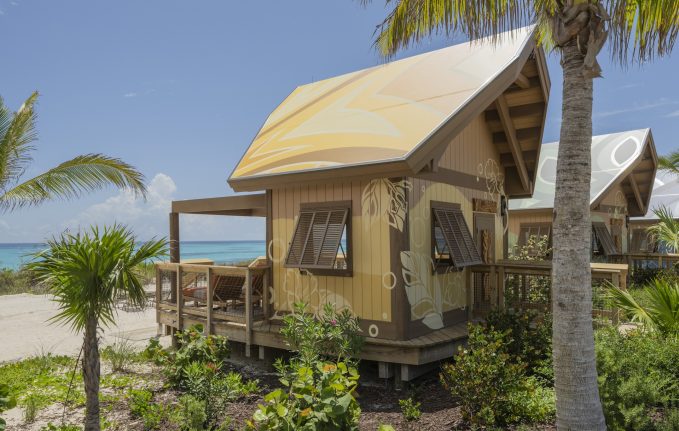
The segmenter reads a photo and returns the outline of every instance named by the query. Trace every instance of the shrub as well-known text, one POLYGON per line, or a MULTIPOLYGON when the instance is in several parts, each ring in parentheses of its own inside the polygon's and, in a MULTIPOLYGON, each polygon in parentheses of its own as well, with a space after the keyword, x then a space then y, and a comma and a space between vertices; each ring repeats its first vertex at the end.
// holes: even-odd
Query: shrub
POLYGON ((360 335, 358 320, 352 316, 351 311, 345 310, 341 313, 337 313, 332 304, 326 304, 323 309, 323 314, 316 318, 311 314, 305 311, 306 307, 305 303, 297 303, 294 307, 294 312, 285 316, 283 327, 280 331, 298 358, 306 364, 312 364, 322 358, 334 358, 335 362, 343 361, 347 358, 355 356, 360 350, 364 340, 360 335))
POLYGON ((189 366, 194 363, 210 365, 212 367, 220 368, 224 360, 228 358, 230 352, 228 343, 225 337, 216 335, 205 336, 202 332, 202 326, 196 325, 184 331, 178 333, 179 349, 174 352, 170 352, 163 361, 165 365, 165 369, 171 384, 177 388, 185 390, 186 371, 189 366))
POLYGON ((627 334, 620 334, 615 328, 605 328, 597 331, 595 336, 600 395, 608 427, 612 430, 651 430, 657 427, 657 409, 669 409, 679 397, 679 338, 662 338, 657 334, 634 331, 627 334))
POLYGON ((127 339, 122 338, 103 349, 101 355, 103 359, 109 361, 111 364, 112 370, 116 372, 121 372, 127 370, 132 362, 136 361, 137 357, 133 344, 127 339))
MULTIPOLYGON (((0 413, 6 410, 13 408, 16 404, 16 399, 11 395, 10 388, 6 384, 0 383, 0 413)), ((0 417, 0 431, 4 431, 6 427, 6 421, 0 417)))
POLYGON ((12 269, 4 268, 0 270, 0 295, 8 295, 26 293, 41 294, 45 292, 44 286, 37 282, 31 272, 25 269, 14 270, 12 269))
POLYGON ((421 403, 419 402, 414 402, 412 398, 408 398, 406 399, 399 400, 399 404, 404 418, 408 421, 415 421, 420 419, 422 413, 420 409, 421 403))
POLYGON ((24 398, 23 405, 24 405, 23 418, 25 423, 32 423, 35 421, 38 410, 38 402, 37 397, 33 394, 29 394, 24 398))
POLYGON ((206 414, 205 401, 199 399, 191 395, 183 395, 179 401, 178 418, 177 422, 181 424, 181 429, 184 431, 202 431, 207 420, 206 414))
POLYGON ((535 378, 525 377, 525 364, 516 362, 507 351, 511 339, 507 338, 510 331, 500 332, 490 327, 485 328, 479 325, 469 324, 468 347, 464 349, 460 347, 454 363, 444 365, 440 376, 445 388, 460 401, 463 418, 476 426, 491 426, 522 422, 542 422, 554 414, 554 400, 553 391, 543 388, 535 378))
POLYGON ((357 430, 360 413, 360 408, 354 396, 359 377, 352 357, 358 353, 362 343, 359 333, 358 320, 347 311, 337 314, 330 304, 324 307, 323 315, 316 319, 310 314, 306 313, 304 304, 295 304, 295 313, 285 317, 281 333, 285 336, 295 355, 287 365, 280 358, 275 364, 283 388, 274 391, 265 396, 265 405, 260 404, 253 416, 253 420, 248 422, 248 430, 357 430))
POLYGON ((668 412, 663 420, 659 423, 657 427, 658 431, 679 431, 679 409, 675 408, 668 412))
POLYGON ((527 374, 536 376, 549 385, 553 384, 551 314, 541 315, 533 311, 508 312, 499 310, 492 310, 486 318, 486 325, 500 332, 507 332, 508 336, 504 338, 505 349, 515 362, 525 363, 527 374))
POLYGON ((128 403, 131 414, 135 417, 142 419, 144 425, 144 429, 149 430, 155 430, 160 429, 162 423, 168 419, 169 415, 169 410, 163 405, 153 402, 153 393, 145 389, 131 389, 128 394, 128 403))

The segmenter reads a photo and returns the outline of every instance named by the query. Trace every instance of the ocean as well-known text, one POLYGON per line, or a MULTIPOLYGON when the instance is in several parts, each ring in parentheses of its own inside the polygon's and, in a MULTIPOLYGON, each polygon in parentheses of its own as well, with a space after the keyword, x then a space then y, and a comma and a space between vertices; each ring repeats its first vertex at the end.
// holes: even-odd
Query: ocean
MULTIPOLYGON (((201 258, 208 258, 219 264, 235 263, 253 259, 265 255, 265 241, 181 241, 180 246, 180 254, 182 259, 201 258)), ((19 269, 22 264, 30 260, 32 254, 43 249, 46 245, 39 243, 0 243, 0 268, 19 269)))

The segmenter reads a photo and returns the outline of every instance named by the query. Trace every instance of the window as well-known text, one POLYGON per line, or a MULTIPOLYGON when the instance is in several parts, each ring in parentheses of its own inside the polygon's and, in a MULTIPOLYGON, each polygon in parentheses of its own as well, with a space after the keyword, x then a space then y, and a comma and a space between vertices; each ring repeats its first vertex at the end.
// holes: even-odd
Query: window
POLYGON ((351 220, 351 202, 347 201, 337 202, 302 204, 298 218, 285 262, 286 267, 303 269, 319 275, 338 275, 351 276, 351 234, 350 230, 351 220))
POLYGON ((470 231, 464 217, 459 204, 446 203, 433 201, 431 205, 432 211, 432 258, 437 272, 452 268, 461 269, 466 266, 475 265, 483 263, 470 231))
POLYGON ((648 233, 645 228, 633 229, 632 234, 630 250, 631 252, 642 253, 651 253, 655 252, 657 248, 654 240, 652 235, 648 233))
POLYGON ((518 246, 522 248, 526 247, 525 251, 531 256, 535 257, 539 255, 541 251, 536 247, 527 247, 530 243, 529 238, 534 237, 534 242, 540 241, 545 237, 547 237, 547 248, 551 248, 552 237, 551 236, 551 223, 537 223, 523 224, 520 225, 520 231, 518 241, 518 246))
POLYGON ((608 256, 617 254, 617 250, 614 242, 604 222, 596 222, 592 224, 593 231, 592 238, 592 252, 594 255, 601 254, 608 256))

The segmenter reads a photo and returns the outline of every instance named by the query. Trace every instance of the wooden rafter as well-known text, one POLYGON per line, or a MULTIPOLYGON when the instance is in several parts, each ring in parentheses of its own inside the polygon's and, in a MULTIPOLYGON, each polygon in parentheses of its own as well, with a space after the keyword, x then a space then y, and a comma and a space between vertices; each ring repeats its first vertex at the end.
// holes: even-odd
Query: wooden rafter
POLYGON ((496 103, 497 111, 513 157, 522 187, 526 191, 530 191, 530 182, 527 170, 524 161, 521 146, 516 134, 516 130, 514 126, 510 115, 508 105, 503 93, 497 98, 496 103))
POLYGON ((633 172, 629 176, 629 183, 631 187, 633 193, 638 206, 642 213, 645 213, 646 209, 643 201, 641 195, 638 184, 633 172))
POLYGON ((526 89, 530 87, 530 81, 526 76, 521 73, 519 73, 516 79, 515 84, 521 88, 526 89))

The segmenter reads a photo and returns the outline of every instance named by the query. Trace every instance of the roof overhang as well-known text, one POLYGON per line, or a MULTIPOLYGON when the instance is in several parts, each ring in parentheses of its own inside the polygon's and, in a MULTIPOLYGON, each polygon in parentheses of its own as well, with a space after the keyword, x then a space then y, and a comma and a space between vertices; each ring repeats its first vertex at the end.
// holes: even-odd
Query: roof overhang
POLYGON ((409 152, 405 156, 391 159, 331 167, 314 168, 291 172, 242 176, 231 175, 227 183, 236 191, 255 191, 281 187, 291 184, 306 184, 320 181, 329 182, 358 178, 365 179, 384 177, 412 176, 431 168, 444 152, 449 142, 456 136, 476 117, 486 112, 487 122, 494 124, 493 141, 505 151, 499 151, 506 171, 505 184, 508 195, 515 197, 531 196, 537 172, 537 164, 549 97, 550 81, 544 53, 540 47, 536 47, 532 32, 525 40, 517 54, 490 80, 481 87, 463 104, 409 152), (503 112, 497 116, 502 117, 498 123, 493 121, 493 112, 504 106, 503 112), (521 168, 528 181, 516 182, 521 168), (531 63, 532 76, 525 77, 527 63, 531 63), (523 127, 519 119, 528 119, 529 127, 523 127), (504 99, 504 105, 498 104, 498 98, 504 99), (527 100, 536 102, 525 104, 527 100), (515 136, 507 137, 513 132, 515 136))
POLYGON ((171 209, 172 213, 189 214, 222 215, 241 216, 251 216, 266 217, 267 213, 266 193, 260 193, 258 194, 250 194, 231 196, 173 201, 171 205, 171 209))

